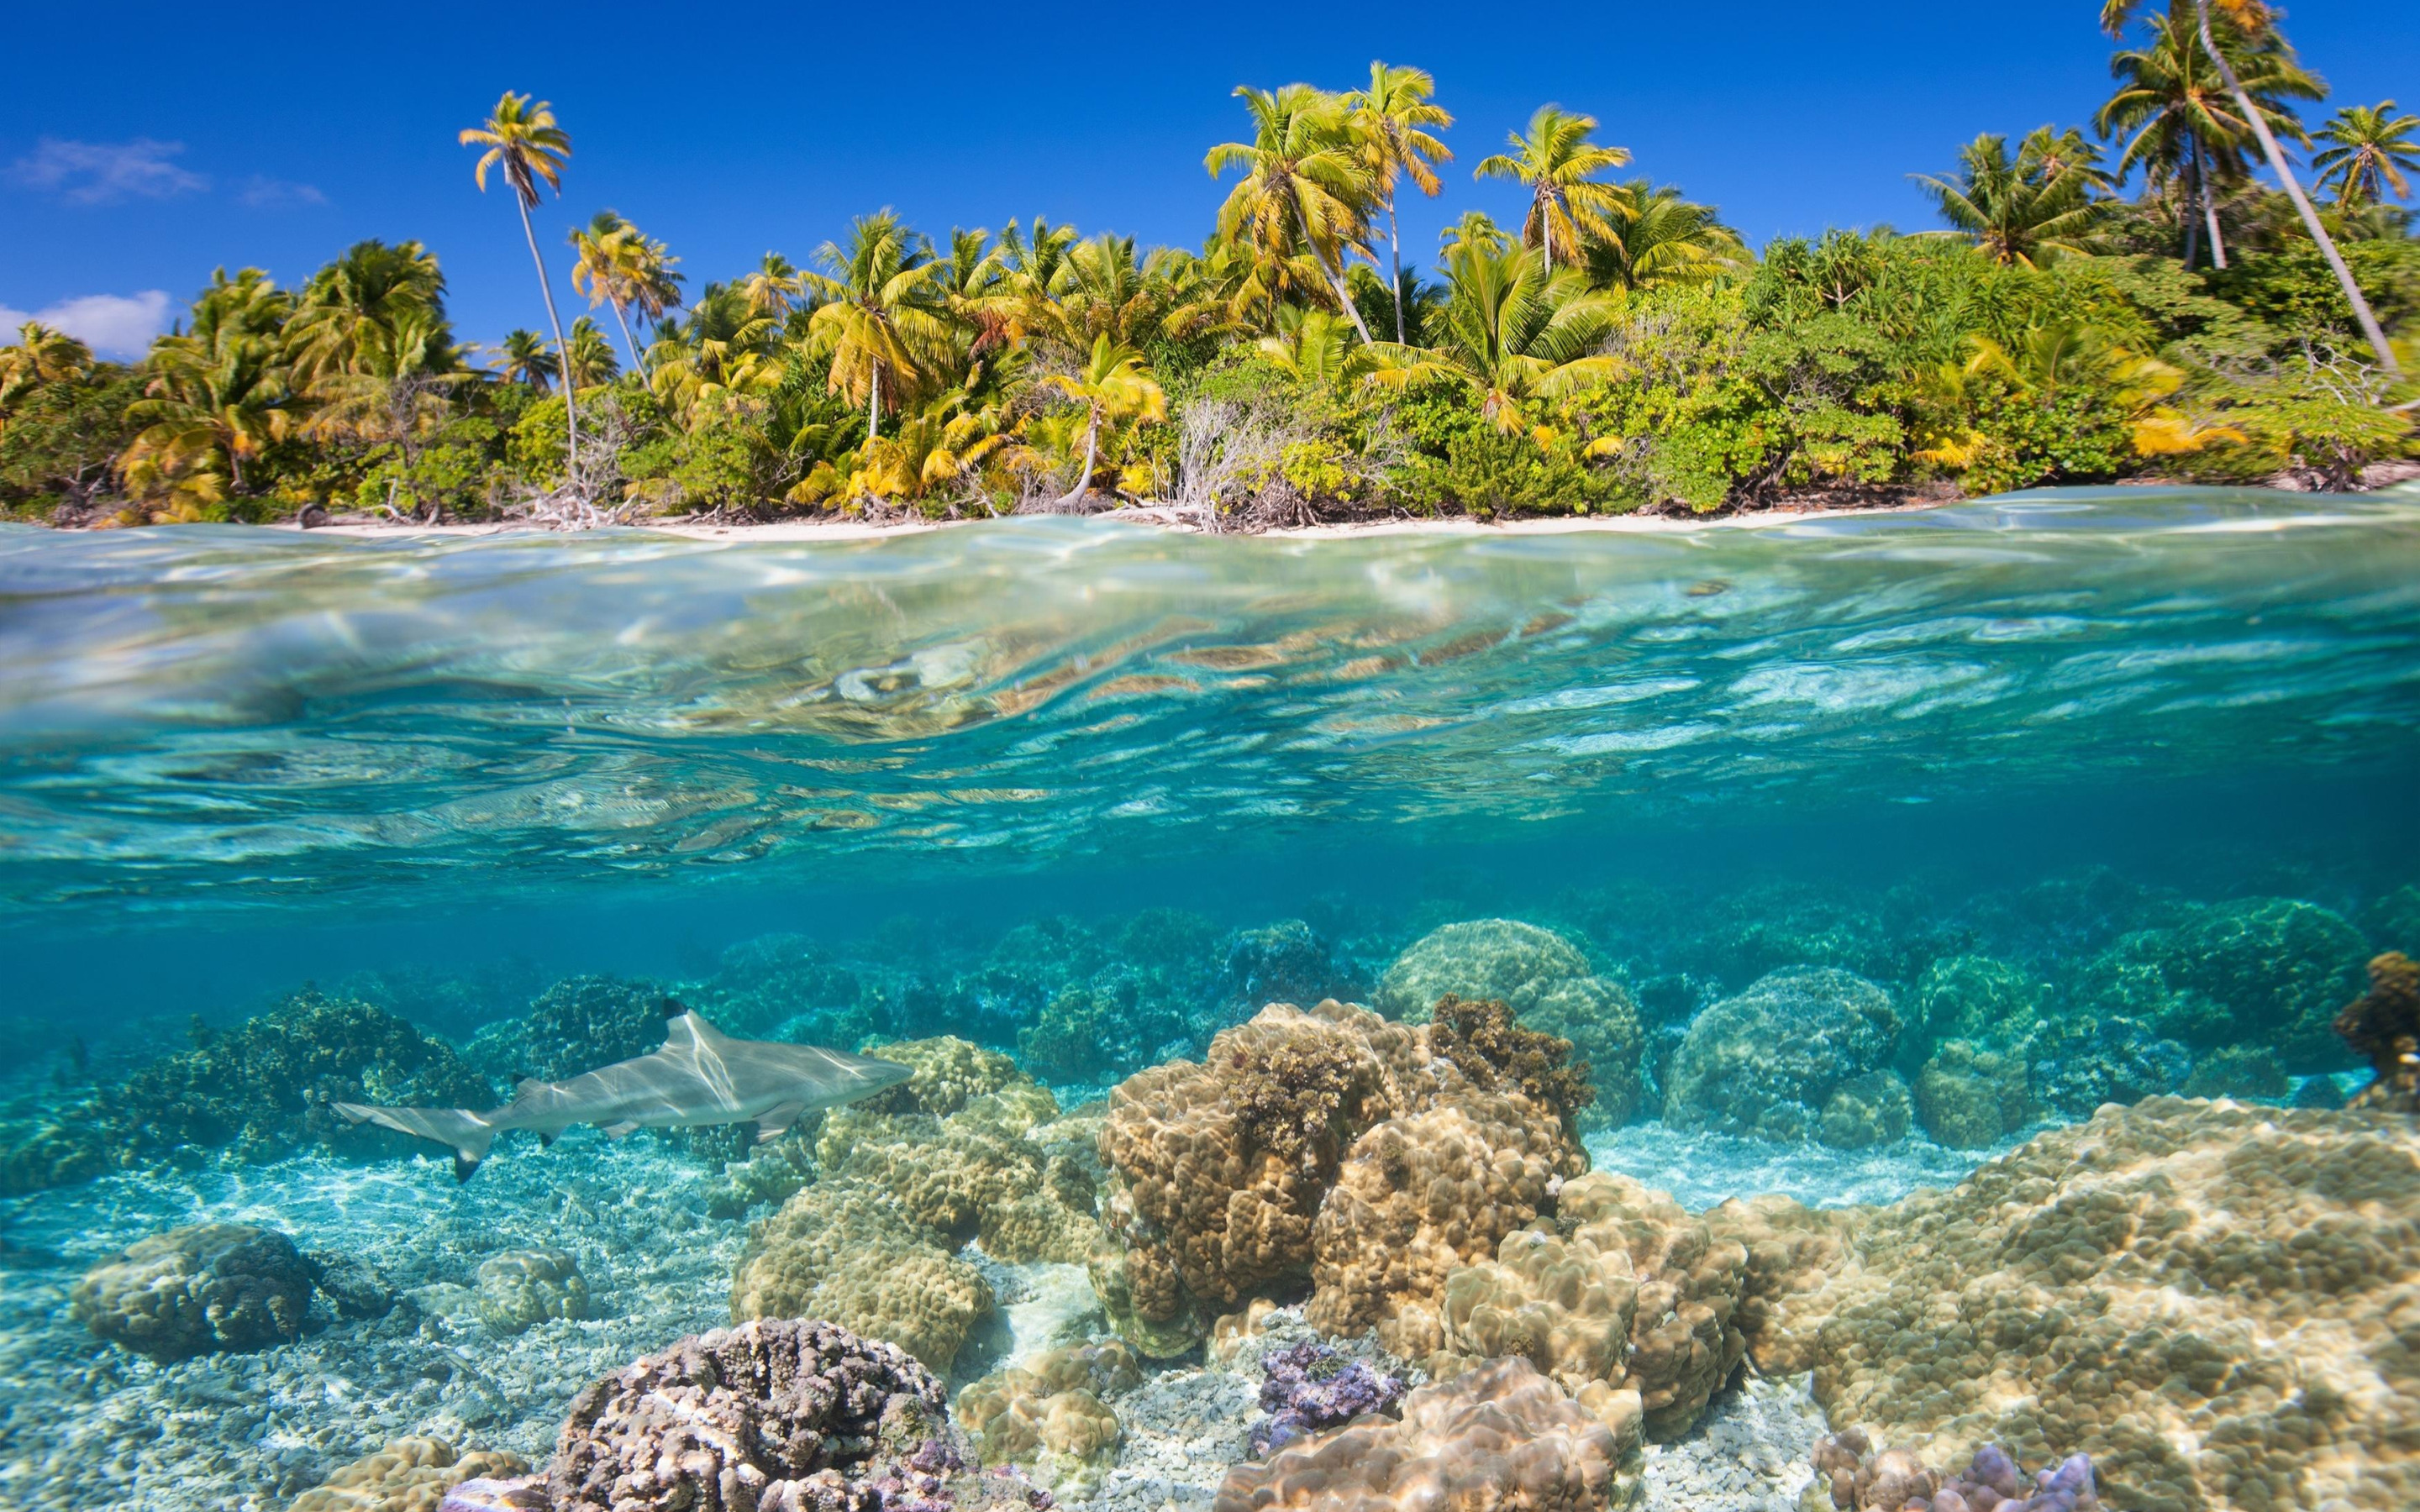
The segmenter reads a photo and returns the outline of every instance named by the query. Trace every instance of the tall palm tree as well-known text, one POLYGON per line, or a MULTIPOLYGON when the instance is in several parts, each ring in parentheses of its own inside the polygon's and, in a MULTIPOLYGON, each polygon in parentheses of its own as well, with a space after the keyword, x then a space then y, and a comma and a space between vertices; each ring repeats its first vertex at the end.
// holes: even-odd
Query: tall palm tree
POLYGON ((645 364, 635 344, 627 315, 633 308, 651 320, 660 321, 669 309, 679 305, 681 275, 671 270, 679 258, 670 255, 664 243, 647 238, 628 221, 609 209, 597 212, 587 227, 576 229, 569 236, 578 255, 571 273, 574 287, 589 296, 592 307, 610 305, 615 315, 634 372, 644 372, 645 364))
POLYGON ((1095 339, 1084 366, 1078 374, 1048 374, 1039 381, 1085 408, 1084 459, 1078 480, 1072 490, 1059 501, 1064 506, 1079 502, 1090 490, 1104 425, 1130 419, 1164 420, 1167 414, 1164 392, 1152 377, 1141 354, 1103 335, 1095 339))
POLYGON ((1626 148, 1595 145, 1589 140, 1599 123, 1591 116, 1566 112, 1550 103, 1533 114, 1528 133, 1511 132, 1508 143, 1516 152, 1491 156, 1477 165, 1474 177, 1510 178, 1528 186, 1532 193, 1522 232, 1524 245, 1542 250, 1544 272, 1553 272, 1559 255, 1567 265, 1581 259, 1585 239, 1614 237, 1612 219, 1627 208, 1627 190, 1600 180, 1599 175, 1631 162, 1626 148))
POLYGON ((1657 186, 1642 177, 1623 185, 1629 204, 1613 223, 1613 237, 1590 242, 1585 253, 1590 284, 1603 289, 1640 288, 1701 283, 1723 273, 1753 266, 1753 255, 1736 231, 1722 224, 1716 208, 1686 199, 1676 186, 1657 186))
POLYGON ((2224 40, 2248 87, 2231 91, 2199 43, 2192 0, 2172 0, 2167 11, 2154 21, 2145 47, 2118 53, 2110 67, 2120 86, 2096 116, 2096 129, 2105 136, 2127 136, 2118 167, 2122 173, 2142 166, 2150 188, 2179 184, 2186 203, 2184 261, 2195 261, 2198 239, 2206 230, 2214 267, 2228 266, 2218 217, 2219 187, 2248 177, 2252 123, 2243 112, 2243 100, 2265 121, 2300 135, 2288 100, 2319 98, 2321 86, 2272 40, 2267 46, 2230 27, 2224 40))
MULTIPOLYGON (((1396 203, 1398 180, 1407 177, 1426 195, 1435 197, 1443 185, 1432 163, 1451 159, 1452 154, 1432 132, 1453 125, 1453 116, 1433 102, 1434 80, 1425 70, 1372 61, 1368 87, 1345 96, 1351 124, 1360 142, 1365 166, 1388 217, 1393 288, 1400 292, 1404 286, 1396 203)), ((1396 342, 1405 342, 1403 310, 1396 309, 1396 342)))
POLYGON ((548 393, 559 369, 554 357, 539 334, 525 329, 517 329, 507 333, 498 351, 503 360, 503 371, 506 380, 523 384, 540 393, 548 393))
POLYGON ((2027 135, 2012 158, 2005 136, 1984 132, 1960 151, 1961 168, 1953 177, 1914 176, 1936 202, 1945 220, 1995 261, 2031 268, 2055 255, 2087 253, 2087 239, 2106 212, 2099 194, 2111 181, 2099 165, 2100 154, 2075 131, 2055 134, 2045 126, 2027 135))
POLYGON ((1441 339, 1431 347, 1378 347, 1373 383, 1396 388, 1435 377, 1457 380, 1480 394, 1482 413, 1508 433, 1526 428, 1526 407, 1533 398, 1559 396, 1614 376, 1615 363, 1600 349, 1613 332, 1621 305, 1617 297, 1589 288, 1586 274, 1575 268, 1549 271, 1539 250, 1473 239, 1466 239, 1444 255, 1451 294, 1438 321, 1441 339))
POLYGON ((619 363, 607 338, 594 321, 585 316, 576 318, 569 333, 570 339, 559 367, 565 378, 565 390, 567 396, 581 388, 592 388, 612 381, 619 371, 619 363))
MULTIPOLYGON (((505 92, 489 118, 480 126, 460 131, 459 145, 486 147, 474 171, 477 185, 484 193, 489 168, 500 168, 512 192, 541 286, 558 351, 566 349, 562 326, 529 214, 540 199, 537 185, 541 181, 560 193, 560 173, 571 151, 569 137, 557 124, 549 101, 531 105, 529 95, 505 92)), ((567 458, 576 470, 579 436, 576 385, 566 382, 567 458)))
MULTIPOLYGON (((2268 119, 2220 40, 2220 22, 2248 39, 2263 43, 2290 61, 2291 54, 2276 26, 2277 11, 2264 0, 2170 0, 2171 22, 2183 6, 2191 4, 2196 37, 2236 100, 2239 111, 2257 139, 2269 163, 2334 273, 2383 371, 2399 378, 2401 370, 2395 353, 2350 269, 2302 187, 2268 119)), ((2145 0, 2104 0, 2102 23, 2112 36, 2119 36, 2145 0)))
POLYGON ((1375 192, 1339 100, 1308 85, 1295 83, 1272 91, 1239 85, 1233 93, 1245 100, 1255 127, 1253 142, 1215 146, 1204 158, 1205 169, 1216 178, 1234 167, 1243 173, 1218 212, 1219 235, 1250 249, 1271 276, 1264 297, 1283 301, 1275 285, 1293 282, 1298 255, 1310 257, 1335 301, 1366 341, 1372 339, 1345 285, 1342 261, 1349 251, 1368 252, 1369 214, 1375 192))
POLYGON ((2342 107, 2316 134, 2327 146, 2312 162, 2319 188, 2335 187, 2337 205, 2344 209, 2382 203, 2390 191, 2397 199, 2410 195, 2409 171, 2420 171, 2420 145, 2410 140, 2420 125, 2420 116, 2397 114, 2397 102, 2391 98, 2375 106, 2342 107))
POLYGON ((951 324, 938 286, 945 266, 933 260, 927 241, 887 209, 855 222, 847 247, 827 242, 816 255, 827 271, 802 273, 808 287, 825 301, 810 316, 810 339, 831 357, 830 388, 867 406, 868 438, 877 436, 883 410, 901 407, 912 388, 928 380, 951 337, 951 324))

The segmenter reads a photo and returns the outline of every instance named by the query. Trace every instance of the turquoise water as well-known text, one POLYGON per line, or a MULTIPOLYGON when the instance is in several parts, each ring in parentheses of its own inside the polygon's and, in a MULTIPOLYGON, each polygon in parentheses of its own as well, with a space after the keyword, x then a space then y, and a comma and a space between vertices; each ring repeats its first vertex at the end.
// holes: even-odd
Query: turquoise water
MULTIPOLYGON (((2420 921, 2420 498, 2129 489, 2037 494, 1923 513, 1633 532, 1213 539, 1053 518, 852 541, 690 540, 651 533, 362 540, 205 526, 82 535, 0 526, 0 1018, 20 1046, 0 1075, 0 1144, 15 1145, 188 1041, 189 1020, 226 1030, 305 987, 369 1004, 458 1049, 497 1086, 518 1070, 497 1038, 562 978, 601 974, 667 993, 752 1036, 867 1044, 952 1033, 1011 1056, 1071 1109, 1146 1065, 1192 1055, 1277 993, 1373 998, 1405 952, 1441 925, 1508 918, 1549 930, 1637 1004, 1638 1096, 1586 1130, 1597 1164, 1659 1183, 1692 1206, 1774 1190, 1820 1205, 1894 1200, 2112 1098, 2185 1088, 2325 1103, 2361 1084, 2353 1057, 2293 1028, 2420 921), (1853 971, 1889 999, 1902 1028, 1868 1069, 1912 1087, 1939 1052, 1969 958, 1998 962, 2044 1028, 1967 1017, 1958 1030, 2030 1058, 2034 1095, 2023 1120, 1962 1145, 1921 1118, 1854 1146, 1789 1124, 1692 1126, 1665 1114, 1690 1025, 1776 970, 1853 971), (2113 1014, 2142 1026, 2123 1056, 2073 1038, 2113 1014), (2250 964, 2210 941, 2260 931, 2250 964), (2157 957, 2153 998, 2124 974, 2157 957)), ((0 1304, 0 1375, 50 1405, 0 1418, 0 1502, 100 1506, 139 1486, 161 1505, 279 1505, 376 1438, 301 1398, 214 1444, 206 1475, 115 1447, 106 1413, 188 1400, 196 1366, 125 1363, 68 1321, 65 1290, 83 1266, 169 1223, 271 1222, 370 1254, 435 1299, 513 1230, 578 1229, 601 1313, 581 1352, 439 1401, 396 1386, 374 1418, 543 1453, 573 1378, 717 1319, 745 1217, 703 1218, 650 1258, 644 1193, 698 1208, 721 1157, 575 1133, 552 1151, 511 1142, 475 1185, 457 1190, 439 1152, 304 1138, 250 1150, 196 1136, 129 1156, 98 1180, 28 1181, 1 1212, 0 1304), (61 1360, 101 1361, 58 1396, 61 1360)), ((339 1368, 342 1327, 294 1370, 339 1368)))

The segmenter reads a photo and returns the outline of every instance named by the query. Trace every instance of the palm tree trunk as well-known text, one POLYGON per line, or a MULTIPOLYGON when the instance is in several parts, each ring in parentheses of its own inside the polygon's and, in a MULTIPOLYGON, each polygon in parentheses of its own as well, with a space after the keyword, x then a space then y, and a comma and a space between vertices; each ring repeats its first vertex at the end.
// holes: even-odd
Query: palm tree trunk
POLYGON ((2399 378, 2401 370, 2389 343, 2333 239, 2329 236, 2260 111, 2256 106, 2214 39, 2209 0, 2195 0, 2200 39, 2261 144, 2270 163, 2335 273, 2352 310, 2383 371, 2399 378))
POLYGON ((645 376, 643 363, 635 347, 630 329, 628 324, 622 301, 618 300, 609 300, 609 304, 613 310, 631 360, 633 373, 643 378, 645 376))
POLYGON ((577 468, 578 436, 576 385, 571 381, 570 358, 545 267, 528 213, 528 203, 516 194, 515 198, 534 262, 541 281, 541 288, 554 335, 566 400, 567 431, 566 477, 577 468))
POLYGON ((1336 265, 1331 268, 1318 244, 1311 236, 1308 220, 1296 199, 1297 221, 1302 229, 1305 243, 1311 246, 1315 259, 1326 275, 1342 309, 1366 345, 1373 341, 1370 331, 1350 296, 1342 272, 1342 257, 1340 252, 1336 265))
POLYGON ((878 434, 878 420, 880 409, 879 360, 870 363, 868 433, 869 441, 878 434))
POLYGON ((1073 490, 1059 501, 1060 504, 1069 506, 1077 504, 1088 494, 1095 465, 1097 439, 1101 413, 1096 406, 1092 409, 1087 427, 1085 459, 1080 476, 1073 490))
POLYGON ((2198 136, 2195 134, 2189 141, 2197 196, 2211 241, 2213 268, 2225 271, 2228 266, 2216 208, 2214 192, 2209 170, 2207 157, 2198 136))
POLYGON ((2188 270, 2193 267, 2198 252, 2199 237, 2198 210, 2202 189, 2196 166, 2198 160, 2197 140, 2189 132, 2186 138, 2183 177, 2186 200, 2180 214, 2183 232, 2182 264, 2188 270))
POLYGON ((1403 307, 1404 288, 1402 273, 1398 223, 1393 194, 1389 193, 1388 200, 1390 252, 1392 269, 1391 300, 1394 310, 1397 345, 1407 345, 1405 320, 1403 307))

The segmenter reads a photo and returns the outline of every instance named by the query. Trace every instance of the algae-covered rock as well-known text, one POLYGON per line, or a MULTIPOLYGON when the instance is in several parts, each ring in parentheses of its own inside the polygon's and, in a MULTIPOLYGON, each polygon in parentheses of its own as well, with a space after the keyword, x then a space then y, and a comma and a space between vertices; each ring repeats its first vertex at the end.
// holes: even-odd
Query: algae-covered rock
POLYGON ((1953 1041, 2000 1047, 2023 1044, 2035 1029, 2044 999, 2044 988, 2018 968, 1989 957, 1964 954, 1934 961, 1913 989, 1912 1031, 1924 1046, 1953 1041))
POLYGON ((1778 1140, 1838 1139, 1856 1147, 1889 1137, 1893 1123, 1904 1134, 1904 1088, 1894 1094, 1883 1073, 1892 1058, 1900 1026, 1887 996, 1870 981, 1834 968, 1796 968, 1762 978, 1744 993, 1709 1007, 1692 1025, 1670 1066, 1663 1117, 1668 1124, 1778 1140))
POLYGON ((708 978, 681 987, 681 1001, 731 1035, 752 1038, 775 1038, 785 1024, 801 1019, 809 1042, 853 1045, 874 1029, 863 1006, 864 989, 857 975, 837 962, 830 950, 799 935, 777 933, 742 941, 721 951, 708 978))
POLYGON ((534 1000, 524 1014, 488 1026, 471 1040, 464 1056, 482 1072, 506 1086, 522 1077, 561 1079, 651 1053, 664 1042, 666 1019, 681 1010, 656 983, 596 975, 580 975, 555 981, 534 1000))
POLYGON ((87 1271, 70 1290, 70 1312, 98 1336, 158 1361, 170 1362, 213 1351, 253 1350, 298 1338, 303 1330, 316 1280, 315 1268, 282 1233, 243 1225, 208 1224, 181 1227, 145 1239, 87 1271))
POLYGON ((2327 908, 2296 900, 2259 898, 2210 909, 2178 933, 2166 976, 2185 995, 2157 1022, 2163 1033, 2195 1047, 2232 1045, 2270 1049, 2288 1072, 2308 1073, 2342 1068, 2348 1057, 2331 1027, 2336 1011, 2362 991, 2362 966, 2369 952, 2361 933, 2327 908))
POLYGON ((589 1291, 574 1257, 560 1249, 544 1247, 504 1251, 482 1262, 476 1273, 475 1312, 488 1328, 501 1335, 516 1335, 538 1323, 552 1320, 577 1320, 588 1317, 589 1291))
POLYGON ((972 1329, 994 1311, 994 1295, 980 1273, 949 1252, 941 1234, 911 1218, 891 1193, 865 1181, 829 1178, 798 1193, 775 1214, 754 1225, 734 1273, 730 1303, 733 1319, 812 1318, 829 1319, 863 1336, 895 1344, 935 1370, 946 1372, 972 1329))
POLYGON ((1621 1124, 1633 1116, 1642 1094, 1640 1070, 1644 1042, 1637 1007, 1621 982, 1596 974, 1580 949, 1560 934, 1512 919, 1485 919, 1447 925, 1430 933, 1403 952, 1388 969, 1377 990, 1375 1006, 1392 1017, 1415 1023, 1428 1018, 1440 999, 1448 997, 1507 1003, 1524 1026, 1568 1040, 1588 1067, 1598 1095, 1580 1116, 1584 1130, 1621 1124))
POLYGON ((2140 1021, 2114 1016, 2092 1021, 2063 1019, 2049 1023, 2031 1046, 2030 1080, 2038 1103, 2068 1118, 2084 1119, 2104 1104, 2123 1105, 2178 1090, 2191 1072, 2191 1053, 2176 1041, 2162 1039, 2140 1021))
POLYGON ((2180 1088, 2181 1096, 2200 1098, 2283 1099, 2290 1092, 2292 1083, 2273 1054, 2265 1049, 2226 1045, 2198 1059, 2180 1088))
POLYGON ((2026 1127, 2033 1116, 2028 1063, 2016 1053, 1988 1050, 1967 1041, 1954 1040, 1942 1043, 1919 1072, 1913 1092, 1916 1119, 1930 1138, 1952 1149, 1984 1149, 2026 1127))
POLYGON ((167 1159, 180 1149, 226 1149, 246 1160, 270 1160, 316 1146, 349 1154, 392 1153, 413 1148, 410 1137, 347 1121, 333 1112, 334 1102, 485 1107, 493 1102, 491 1088, 446 1043, 368 1004, 306 992, 260 1015, 221 1031, 194 1023, 192 1047, 154 1061, 30 1131, 18 1144, 0 1153, 0 1190, 23 1191, 167 1159))

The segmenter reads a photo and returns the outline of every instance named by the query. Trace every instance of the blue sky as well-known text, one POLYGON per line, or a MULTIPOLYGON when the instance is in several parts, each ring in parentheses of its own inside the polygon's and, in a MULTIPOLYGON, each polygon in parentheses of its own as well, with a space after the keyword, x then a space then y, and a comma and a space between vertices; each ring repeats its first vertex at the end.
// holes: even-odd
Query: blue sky
MULTIPOLYGON (((97 3, 12 7, 9 84, 0 103, 0 311, 56 312, 121 347, 172 316, 216 266, 260 265, 289 285, 359 238, 422 239, 441 255, 461 332, 481 341, 544 319, 508 197, 472 187, 473 154, 453 140, 509 86, 551 100, 576 145, 562 200, 547 202, 538 229, 564 299, 566 230, 609 206, 671 244, 693 284, 743 272, 768 248, 803 261, 854 215, 890 204, 932 233, 1038 214, 1157 240, 1199 242, 1220 194, 1200 167, 1204 149, 1245 131, 1235 84, 1356 85, 1373 55, 1431 69, 1457 122, 1445 197, 1406 207, 1405 251, 1430 261, 1439 227, 1471 207, 1510 215, 1513 190, 1471 182, 1468 168, 1548 100, 1596 116, 1644 172, 1717 204, 1754 241, 1840 224, 1931 223, 1906 174, 1941 169, 1976 131, 2084 121, 2107 90, 2097 0, 2024 0, 2002 8, 1932 0, 1570 8, 1593 19, 1553 32, 1539 7, 1400 4, 1371 7, 622 6, 422 9, 256 3, 237 21, 200 7, 97 3)), ((2420 103, 2420 7, 2402 0, 2297 0, 2288 30, 2341 101, 2420 103)))

